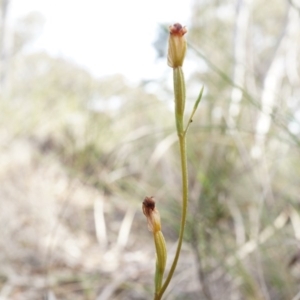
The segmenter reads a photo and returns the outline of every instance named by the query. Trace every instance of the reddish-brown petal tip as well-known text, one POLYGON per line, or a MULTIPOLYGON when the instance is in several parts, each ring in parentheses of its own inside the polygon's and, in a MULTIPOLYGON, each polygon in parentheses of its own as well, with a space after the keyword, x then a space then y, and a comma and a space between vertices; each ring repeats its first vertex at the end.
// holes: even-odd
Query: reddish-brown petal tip
POLYGON ((175 23, 175 24, 169 27, 170 33, 170 34, 174 35, 183 36, 187 31, 188 30, 179 23, 175 23))
POLYGON ((153 195, 152 197, 147 197, 144 199, 142 209, 143 207, 143 212, 146 217, 151 215, 151 214, 155 208, 155 203, 153 195))

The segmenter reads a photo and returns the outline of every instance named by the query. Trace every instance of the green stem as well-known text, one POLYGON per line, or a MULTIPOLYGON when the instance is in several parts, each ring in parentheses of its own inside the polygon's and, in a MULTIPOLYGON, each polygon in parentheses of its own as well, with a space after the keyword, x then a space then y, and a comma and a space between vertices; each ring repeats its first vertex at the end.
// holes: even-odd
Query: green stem
POLYGON ((180 67, 174 69, 174 81, 175 103, 175 114, 179 143, 181 163, 182 179, 182 208, 181 223, 178 243, 174 259, 168 275, 159 293, 155 295, 154 300, 160 300, 171 280, 177 265, 180 254, 184 233, 185 228, 187 211, 188 203, 188 175, 187 164, 186 141, 186 133, 183 129, 183 118, 185 98, 185 86, 183 74, 180 67))

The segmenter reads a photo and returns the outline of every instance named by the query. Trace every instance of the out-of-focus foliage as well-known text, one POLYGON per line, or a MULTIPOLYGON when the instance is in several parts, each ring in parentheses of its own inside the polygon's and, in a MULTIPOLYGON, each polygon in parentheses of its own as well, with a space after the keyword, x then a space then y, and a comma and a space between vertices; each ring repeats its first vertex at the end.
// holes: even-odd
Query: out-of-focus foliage
MULTIPOLYGON (((97 79, 71 62, 42 53, 27 54, 26 46, 35 34, 40 19, 32 15, 22 21, 14 34, 15 44, 1 48, 1 55, 0 130, 0 199, 1 203, 0 218, 0 282, 1 296, 8 299, 40 299, 44 295, 51 299, 150 299, 153 292, 154 250, 145 219, 141 212, 141 202, 145 196, 155 196, 160 213, 169 256, 173 256, 180 219, 181 188, 180 167, 172 109, 173 95, 169 81, 172 71, 164 73, 158 81, 131 86, 121 74, 97 79), (155 94, 148 92, 155 87, 155 94)), ((299 216, 300 156, 299 148, 300 68, 300 29, 299 8, 291 2, 273 1, 272 5, 263 1, 238 0, 234 1, 195 1, 187 38, 189 42, 187 61, 184 67, 187 80, 187 111, 191 108, 203 84, 206 92, 189 130, 188 145, 190 180, 190 202, 186 240, 178 268, 165 299, 296 299, 299 288, 299 258, 300 220, 299 216)), ((158 43, 160 57, 164 53, 158 43)))

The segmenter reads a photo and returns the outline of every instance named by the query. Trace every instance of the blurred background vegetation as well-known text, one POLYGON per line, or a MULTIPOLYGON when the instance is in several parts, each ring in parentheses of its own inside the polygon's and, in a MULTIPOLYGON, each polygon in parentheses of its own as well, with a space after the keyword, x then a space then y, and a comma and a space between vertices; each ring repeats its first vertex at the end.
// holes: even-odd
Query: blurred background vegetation
MULTIPOLYGON (((2 0, 0 27, 0 179, 0 299, 151 299, 153 294, 154 246, 140 207, 144 196, 155 196, 161 215, 170 259, 174 253, 178 234, 181 202, 181 179, 173 112, 172 72, 168 66, 159 78, 134 84, 128 82, 125 75, 118 74, 98 79, 71 61, 42 52, 31 52, 27 49, 39 32, 44 19, 34 12, 19 21, 12 32, 8 30, 6 12, 10 1, 2 0)), ((189 44, 185 67, 187 83, 187 112, 191 108, 202 85, 206 89, 188 136, 188 160, 190 176, 190 203, 186 237, 178 268, 164 299, 269 299, 300 299, 300 147, 300 2, 295 0, 255 1, 247 0, 225 1, 195 1, 191 9, 192 13, 187 36, 189 44)), ((154 44, 159 59, 166 61, 166 24, 161 24, 154 44)))

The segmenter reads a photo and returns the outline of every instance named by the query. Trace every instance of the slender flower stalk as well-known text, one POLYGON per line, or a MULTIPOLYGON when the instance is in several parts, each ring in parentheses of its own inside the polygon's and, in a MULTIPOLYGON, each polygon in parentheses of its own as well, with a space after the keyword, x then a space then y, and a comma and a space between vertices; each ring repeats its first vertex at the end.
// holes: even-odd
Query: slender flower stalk
POLYGON ((184 75, 182 69, 183 62, 185 57, 186 49, 186 41, 184 36, 187 30, 178 23, 177 23, 169 27, 170 32, 169 39, 168 60, 168 64, 173 70, 174 91, 175 109, 175 120, 179 143, 181 165, 182 183, 182 211, 179 236, 176 252, 171 267, 164 284, 162 284, 162 278, 165 266, 166 252, 164 239, 160 237, 160 223, 159 214, 157 217, 157 211, 153 202, 153 198, 145 198, 143 205, 143 211, 147 218, 150 231, 157 232, 157 239, 154 237, 156 248, 157 258, 157 262, 155 280, 155 291, 154 300, 160 300, 169 284, 175 271, 180 254, 185 228, 188 204, 188 175, 187 164, 186 141, 186 135, 190 124, 202 97, 203 89, 200 92, 198 99, 197 99, 187 125, 185 129, 184 127, 185 95, 185 86, 184 75), (159 223, 159 227, 156 231, 154 230, 155 222, 159 223), (159 263, 163 268, 158 267, 159 263), (151 214, 147 214, 149 210, 151 214))
POLYGON ((168 65, 173 68, 174 97, 175 103, 175 118, 176 126, 179 142, 181 164, 182 182, 182 211, 179 238, 175 256, 166 280, 161 289, 159 295, 155 300, 160 300, 171 280, 177 265, 182 245, 187 213, 188 201, 188 175, 187 166, 186 143, 186 132, 184 128, 185 93, 185 86, 184 75, 182 69, 182 67, 186 51, 186 41, 184 35, 187 31, 185 27, 183 27, 178 23, 177 23, 169 27, 170 31, 169 39, 168 60, 168 65))

